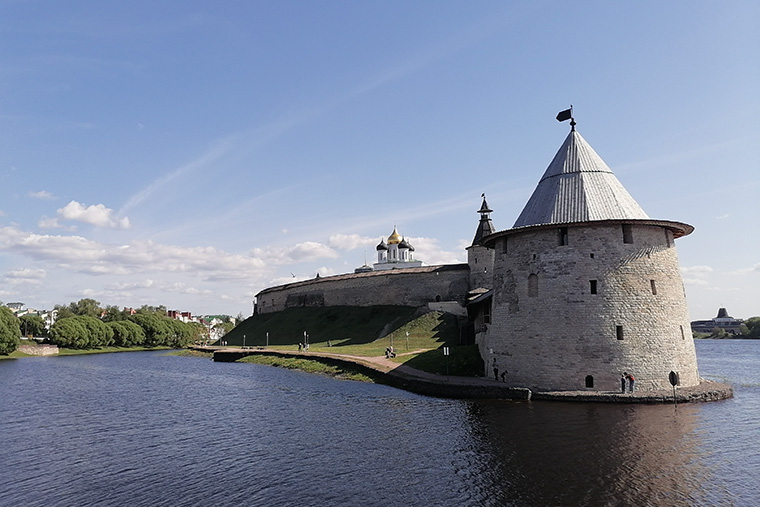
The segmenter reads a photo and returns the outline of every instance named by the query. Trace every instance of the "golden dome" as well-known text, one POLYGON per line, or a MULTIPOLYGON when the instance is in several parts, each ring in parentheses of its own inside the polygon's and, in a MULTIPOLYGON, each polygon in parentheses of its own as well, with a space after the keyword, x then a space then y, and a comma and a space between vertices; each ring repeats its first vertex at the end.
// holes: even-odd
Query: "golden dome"
POLYGON ((393 232, 388 238, 387 244, 399 244, 402 240, 402 238, 397 231, 395 225, 394 228, 393 232))

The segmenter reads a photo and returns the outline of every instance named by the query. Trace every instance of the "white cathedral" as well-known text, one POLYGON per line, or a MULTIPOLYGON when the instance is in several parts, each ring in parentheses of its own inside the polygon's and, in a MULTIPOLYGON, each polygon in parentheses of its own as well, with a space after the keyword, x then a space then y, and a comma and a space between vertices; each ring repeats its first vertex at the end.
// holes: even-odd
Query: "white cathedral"
POLYGON ((373 270, 378 271, 394 269, 420 267, 422 266, 422 261, 414 260, 414 247, 399 234, 395 226, 393 232, 388 238, 387 243, 381 239, 380 243, 376 246, 377 254, 377 262, 373 264, 373 270))

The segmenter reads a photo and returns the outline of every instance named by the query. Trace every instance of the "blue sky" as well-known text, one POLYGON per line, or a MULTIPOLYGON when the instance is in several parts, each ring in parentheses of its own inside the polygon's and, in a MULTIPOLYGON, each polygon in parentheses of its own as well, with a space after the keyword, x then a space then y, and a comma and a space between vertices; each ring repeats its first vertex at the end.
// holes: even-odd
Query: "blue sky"
POLYGON ((268 285, 345 272, 375 259, 375 245, 397 225, 426 264, 461 262, 476 230, 481 193, 486 192, 497 230, 511 227, 570 128, 553 117, 572 103, 579 130, 651 218, 689 222, 696 232, 677 241, 692 319, 710 318, 724 305, 734 317, 760 316, 760 157, 760 2, 692 2, 312 1, 195 1, 69 2, 0 0, 0 300, 42 309, 88 297, 121 306, 159 305, 200 313, 250 314, 253 296, 268 285))

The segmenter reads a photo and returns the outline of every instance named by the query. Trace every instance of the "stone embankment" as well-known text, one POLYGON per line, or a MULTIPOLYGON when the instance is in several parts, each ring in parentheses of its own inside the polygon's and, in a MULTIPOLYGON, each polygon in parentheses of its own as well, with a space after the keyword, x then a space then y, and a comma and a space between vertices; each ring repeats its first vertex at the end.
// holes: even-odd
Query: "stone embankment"
POLYGON ((679 403, 713 401, 730 398, 734 395, 730 385, 704 380, 698 386, 676 389, 674 398, 672 390, 652 391, 639 391, 632 393, 589 391, 536 392, 525 388, 511 387, 504 383, 481 377, 467 377, 438 375, 424 372, 390 360, 382 356, 376 357, 355 356, 320 352, 300 352, 258 348, 208 347, 192 347, 196 350, 213 353, 214 361, 223 362, 232 362, 250 355, 268 355, 291 358, 309 358, 331 364, 359 367, 369 376, 379 382, 419 394, 440 397, 466 399, 500 399, 622 403, 679 403))
POLYGON ((57 355, 59 352, 58 346, 54 345, 40 344, 42 345, 20 345, 17 350, 25 354, 38 356, 42 356, 57 355))

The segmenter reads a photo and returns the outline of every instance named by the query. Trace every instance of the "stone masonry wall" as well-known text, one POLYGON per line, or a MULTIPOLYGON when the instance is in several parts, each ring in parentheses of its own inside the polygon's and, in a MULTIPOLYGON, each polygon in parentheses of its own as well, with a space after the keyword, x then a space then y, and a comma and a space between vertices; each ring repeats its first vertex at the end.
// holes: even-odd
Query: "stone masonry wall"
POLYGON ((469 286, 469 268, 465 263, 455 265, 435 266, 339 275, 304 281, 266 289, 258 294, 256 305, 258 313, 269 313, 283 310, 290 307, 351 306, 369 306, 384 305, 421 306, 437 301, 455 301, 463 305, 469 286))
POLYGON ((481 352, 489 369, 495 357, 500 368, 508 371, 508 381, 515 385, 540 390, 584 390, 587 376, 593 377, 593 390, 620 391, 620 374, 625 370, 635 376, 637 389, 647 390, 669 388, 668 375, 671 369, 679 374, 681 386, 696 386, 699 381, 694 345, 690 330, 685 295, 672 233, 663 227, 632 223, 632 243, 624 243, 621 223, 567 227, 567 244, 560 247, 559 228, 545 228, 506 234, 495 241, 492 324, 480 337, 481 352))
POLYGON ((470 285, 471 289, 482 288, 490 288, 493 274, 494 256, 494 250, 483 246, 475 245, 467 248, 468 256, 468 263, 470 267, 470 285))

